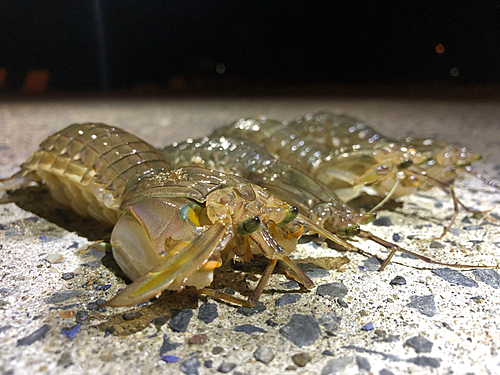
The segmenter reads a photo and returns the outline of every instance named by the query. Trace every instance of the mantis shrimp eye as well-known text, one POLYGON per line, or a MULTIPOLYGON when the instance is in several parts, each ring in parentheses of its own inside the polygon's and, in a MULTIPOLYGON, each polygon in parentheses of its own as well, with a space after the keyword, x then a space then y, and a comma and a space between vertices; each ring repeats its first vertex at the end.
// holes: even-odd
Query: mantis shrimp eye
POLYGON ((254 216, 244 220, 237 225, 237 234, 242 236, 246 236, 249 235, 254 232, 258 229, 261 223, 261 222, 259 218, 260 217, 254 216))
POLYGON ((277 225, 281 227, 286 225, 292 221, 298 216, 299 212, 298 208, 295 206, 290 206, 290 207, 285 217, 281 222, 277 223, 277 225))
POLYGON ((348 225, 350 226, 340 227, 337 233, 341 236, 351 236, 356 235, 360 233, 360 227, 357 225, 348 225))

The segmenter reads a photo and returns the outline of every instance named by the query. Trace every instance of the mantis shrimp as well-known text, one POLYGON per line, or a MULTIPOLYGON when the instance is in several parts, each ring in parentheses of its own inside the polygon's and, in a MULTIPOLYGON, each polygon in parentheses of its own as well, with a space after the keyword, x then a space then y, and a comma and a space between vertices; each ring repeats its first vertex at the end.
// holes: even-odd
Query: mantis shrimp
POLYGON ((190 140, 163 148, 162 152, 178 167, 194 165, 203 166, 246 178, 268 190, 274 195, 296 206, 302 214, 331 233, 345 238, 356 237, 374 241, 390 250, 390 254, 382 263, 379 270, 383 270, 397 251, 406 252, 426 262, 431 263, 452 266, 457 266, 434 261, 429 258, 404 249, 394 244, 361 229, 360 225, 375 219, 373 214, 356 214, 344 203, 337 196, 333 190, 323 183, 303 173, 287 163, 280 161, 264 149, 249 140, 235 137, 219 137, 190 140))
POLYGON ((437 185, 452 196, 454 204, 454 215, 440 238, 446 234, 456 218, 459 204, 469 211, 457 198, 454 191, 453 183, 460 172, 469 172, 493 187, 499 187, 472 170, 471 164, 480 159, 479 155, 471 153, 466 148, 434 140, 410 137, 401 141, 393 140, 377 132, 372 128, 351 117, 324 112, 319 112, 301 117, 287 124, 264 117, 240 120, 215 130, 211 137, 225 136, 241 136, 260 144, 268 151, 282 160, 292 164, 298 169, 316 178, 330 187, 346 202, 356 197, 365 185, 369 185, 385 197, 370 213, 382 206, 388 199, 410 194, 417 189, 426 190, 437 185))
POLYGON ((319 233, 348 248, 352 245, 331 234, 298 212, 297 208, 275 197, 266 190, 242 178, 199 167, 174 168, 169 158, 141 139, 119 128, 97 123, 71 125, 46 139, 35 153, 22 165, 20 171, 8 179, 0 180, 0 190, 15 188, 31 182, 45 182, 54 198, 61 203, 71 207, 82 216, 92 216, 104 224, 114 225, 111 237, 112 250, 117 263, 133 282, 103 305, 115 307, 133 305, 159 295, 165 289, 180 290, 187 286, 195 286, 201 294, 251 307, 256 304, 278 261, 283 265, 287 274, 310 289, 315 285, 288 256, 294 250, 303 229, 319 233), (255 252, 262 254, 270 261, 249 299, 239 298, 220 291, 206 288, 212 282, 214 269, 221 266, 223 257, 244 261, 249 260, 255 252))

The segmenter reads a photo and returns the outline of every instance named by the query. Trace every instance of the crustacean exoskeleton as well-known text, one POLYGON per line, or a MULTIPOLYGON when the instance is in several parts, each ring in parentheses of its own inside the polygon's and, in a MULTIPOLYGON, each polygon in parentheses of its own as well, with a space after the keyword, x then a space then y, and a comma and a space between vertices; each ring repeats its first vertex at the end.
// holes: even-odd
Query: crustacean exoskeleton
POLYGON ((242 305, 253 306, 258 300, 277 262, 282 263, 288 275, 311 289, 313 283, 288 256, 294 249, 303 228, 326 236, 347 247, 351 246, 299 214, 297 208, 277 199, 264 189, 242 178, 198 167, 188 167, 173 170, 171 161, 152 146, 124 130, 102 124, 74 124, 47 138, 40 147, 21 167, 21 171, 10 178, 0 181, 0 190, 14 188, 33 181, 45 182, 56 200, 71 207, 82 216, 91 216, 104 223, 114 226, 111 239, 113 254, 119 265, 134 282, 103 305, 116 307, 133 305, 158 295, 165 289, 179 290, 186 286, 195 286, 201 293, 242 305), (203 289, 212 283, 213 270, 220 266, 223 258, 231 258, 244 261, 249 259, 253 253, 261 253, 270 260, 253 294, 247 299, 235 297, 217 290, 203 289))
POLYGON ((379 271, 384 269, 396 251, 406 252, 426 262, 456 267, 457 265, 441 263, 402 248, 395 244, 378 237, 367 231, 361 229, 360 225, 370 221, 374 218, 373 214, 357 214, 338 198, 333 190, 323 183, 299 171, 289 164, 278 159, 261 147, 249 140, 235 137, 222 137, 207 137, 173 144, 162 149, 163 153, 178 167, 197 165, 244 177, 265 188, 275 196, 297 207, 302 214, 331 233, 345 238, 356 237, 374 241, 390 250, 390 255, 383 261, 379 271))
POLYGON ((209 137, 230 136, 238 136, 250 139, 263 147, 281 160, 293 164, 295 168, 316 178, 330 187, 346 202, 356 197, 364 186, 370 186, 386 198, 369 212, 379 209, 389 198, 395 198, 410 194, 417 189, 424 190, 437 186, 452 196, 455 209, 453 217, 441 236, 445 235, 455 219, 460 205, 472 212, 457 199, 453 185, 456 178, 462 172, 471 173, 493 187, 499 187, 472 170, 471 164, 481 158, 463 147, 434 140, 410 137, 400 140, 394 140, 382 135, 372 128, 351 117, 324 112, 309 114, 288 123, 271 120, 264 116, 247 119, 242 119, 215 130, 209 137))

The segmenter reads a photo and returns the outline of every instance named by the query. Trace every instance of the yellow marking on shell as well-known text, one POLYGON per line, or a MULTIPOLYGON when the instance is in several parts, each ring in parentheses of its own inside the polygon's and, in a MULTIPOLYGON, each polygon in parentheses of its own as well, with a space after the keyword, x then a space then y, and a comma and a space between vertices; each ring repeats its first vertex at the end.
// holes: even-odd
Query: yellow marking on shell
POLYGON ((170 249, 166 255, 162 255, 165 257, 169 257, 179 252, 191 243, 188 241, 182 241, 174 246, 174 247, 170 249))
POLYGON ((298 238, 302 235, 304 228, 304 226, 300 226, 300 228, 296 231, 290 234, 294 237, 297 238, 298 238))
POLYGON ((185 219, 187 219, 194 225, 198 227, 200 226, 200 224, 198 216, 195 211, 191 206, 186 206, 181 209, 181 213, 185 219))
POLYGON ((205 272, 214 270, 214 269, 219 267, 223 264, 222 263, 221 261, 211 260, 212 261, 208 261, 198 270, 205 272))

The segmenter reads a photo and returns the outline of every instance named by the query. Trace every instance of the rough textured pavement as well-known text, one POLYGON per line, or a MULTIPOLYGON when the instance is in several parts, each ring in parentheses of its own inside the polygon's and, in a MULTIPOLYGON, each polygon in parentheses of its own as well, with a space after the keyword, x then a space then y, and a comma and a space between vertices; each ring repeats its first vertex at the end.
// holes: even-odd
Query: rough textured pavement
MULTIPOLYGON (((280 373, 322 374, 341 373, 403 374, 407 373, 468 374, 491 374, 500 372, 500 277, 497 270, 461 269, 428 265, 399 253, 384 272, 377 272, 377 261, 361 255, 334 250, 321 243, 300 245, 293 256, 318 287, 307 292, 278 271, 272 277, 257 309, 246 309, 187 294, 172 294, 136 307, 96 311, 98 303, 113 296, 125 284, 111 254, 88 246, 109 236, 109 230, 90 220, 82 219, 53 201, 44 189, 30 187, 4 197, 0 207, 0 374, 56 374, 175 373, 196 374, 225 373, 239 374, 280 373)), ((500 103, 493 101, 437 101, 382 99, 237 99, 175 100, 104 100, 12 102, 0 104, 0 177, 9 177, 45 137, 71 123, 94 121, 117 125, 158 146, 208 134, 214 128, 234 119, 259 114, 286 120, 315 110, 329 110, 356 116, 389 136, 418 135, 458 142, 483 155, 485 161, 477 164, 477 169, 498 182, 500 166, 500 103)), ((437 189, 413 195, 379 212, 379 220, 364 229, 426 256, 448 263, 497 265, 500 242, 500 193, 469 176, 455 186, 460 199, 470 207, 491 212, 480 219, 462 211, 449 234, 439 241, 420 241, 439 234, 452 212, 452 200, 437 189)), ((218 275, 215 286, 245 292, 262 272, 261 263, 252 263, 218 275)), ((372 254, 385 254, 377 245, 359 241, 359 247, 372 254)))

